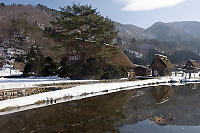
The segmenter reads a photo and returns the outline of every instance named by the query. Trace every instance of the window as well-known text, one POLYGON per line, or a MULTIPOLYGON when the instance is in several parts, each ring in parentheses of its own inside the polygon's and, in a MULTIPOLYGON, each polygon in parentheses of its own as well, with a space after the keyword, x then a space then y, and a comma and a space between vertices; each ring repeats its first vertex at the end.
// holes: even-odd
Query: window
POLYGON ((74 56, 70 56, 69 60, 71 61, 75 61, 80 60, 80 57, 74 56))

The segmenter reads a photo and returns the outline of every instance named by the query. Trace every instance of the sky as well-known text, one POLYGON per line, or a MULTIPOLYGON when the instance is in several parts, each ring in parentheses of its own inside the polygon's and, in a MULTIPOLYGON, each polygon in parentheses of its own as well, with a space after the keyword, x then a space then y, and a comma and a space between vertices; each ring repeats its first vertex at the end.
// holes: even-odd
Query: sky
POLYGON ((132 24, 139 27, 146 28, 150 27, 153 23, 158 22, 163 22, 186 21, 200 21, 200 14, 199 16, 200 9, 199 4, 200 6, 200 0, 0 0, 0 3, 10 4, 14 3, 21 4, 26 4, 24 5, 30 4, 35 5, 40 4, 45 5, 51 8, 59 10, 59 7, 63 7, 66 5, 72 5, 72 3, 82 4, 84 5, 88 4, 92 5, 93 8, 97 8, 97 12, 98 10, 103 16, 111 18, 114 21, 119 22, 123 24, 132 24))

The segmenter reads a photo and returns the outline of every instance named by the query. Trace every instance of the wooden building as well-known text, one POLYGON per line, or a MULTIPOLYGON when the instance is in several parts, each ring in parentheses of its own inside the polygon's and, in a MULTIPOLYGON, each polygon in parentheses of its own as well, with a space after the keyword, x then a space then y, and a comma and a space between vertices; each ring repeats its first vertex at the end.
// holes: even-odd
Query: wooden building
POLYGON ((134 67, 135 76, 146 76, 151 75, 151 71, 148 67, 140 65, 136 65, 138 66, 134 67))
POLYGON ((154 60, 153 60, 151 65, 150 66, 151 70, 152 68, 152 76, 170 76, 171 74, 171 70, 173 67, 173 66, 166 56, 160 55, 161 54, 156 54, 154 60))
POLYGON ((198 72, 200 69, 200 65, 197 61, 193 60, 189 59, 191 60, 188 60, 184 67, 185 71, 188 72, 193 72, 191 73, 198 72))

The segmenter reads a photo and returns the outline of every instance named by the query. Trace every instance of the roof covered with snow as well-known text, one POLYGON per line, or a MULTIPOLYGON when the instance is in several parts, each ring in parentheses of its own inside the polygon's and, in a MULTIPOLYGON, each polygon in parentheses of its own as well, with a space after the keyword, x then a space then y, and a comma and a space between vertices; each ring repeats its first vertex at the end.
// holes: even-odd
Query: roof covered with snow
POLYGON ((151 68, 152 66, 152 65, 154 62, 155 64, 157 59, 161 61, 165 67, 169 68, 173 68, 174 67, 172 63, 168 60, 167 56, 162 55, 158 54, 157 55, 156 53, 155 58, 150 66, 151 68))
POLYGON ((197 68, 200 68, 200 64, 195 60, 189 59, 186 64, 184 68, 188 67, 190 66, 187 66, 191 64, 193 67, 197 68))

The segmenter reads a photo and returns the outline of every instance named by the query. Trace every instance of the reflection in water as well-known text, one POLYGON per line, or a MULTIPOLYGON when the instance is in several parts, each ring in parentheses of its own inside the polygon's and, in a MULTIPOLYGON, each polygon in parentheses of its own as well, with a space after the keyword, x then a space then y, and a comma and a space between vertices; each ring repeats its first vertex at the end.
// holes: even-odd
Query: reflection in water
POLYGON ((170 125, 162 126, 156 125, 155 123, 149 120, 144 120, 146 121, 140 122, 138 123, 134 125, 135 124, 131 125, 126 125, 120 128, 120 132, 127 133, 199 133, 200 131, 200 126, 168 126, 170 125))
POLYGON ((93 133, 113 132, 119 132, 115 125, 115 123, 121 120, 125 116, 121 112, 124 104, 128 101, 135 91, 129 91, 128 94, 125 90, 124 92, 116 93, 84 99, 77 101, 73 101, 46 107, 30 110, 25 111, 0 117, 0 123, 1 133, 18 133, 16 132, 25 133, 29 133, 30 131, 42 133, 52 133, 56 132, 63 133, 85 133, 89 132, 93 133))
POLYGON ((0 123, 1 133, 18 133, 16 132, 25 133, 33 132, 46 133, 55 133, 53 132, 62 133, 105 133, 110 132, 114 133, 118 132, 127 133, 169 133, 167 132, 176 133, 178 132, 185 133, 189 132, 200 133, 200 101, 199 103, 200 95, 200 84, 191 84, 183 86, 176 87, 174 86, 166 86, 152 87, 136 90, 119 92, 106 95, 89 98, 55 105, 21 112, 3 116, 0 117, 0 123))
POLYGON ((177 133, 178 129, 183 127, 185 129, 180 133, 187 133, 190 128, 192 133, 197 131, 200 132, 200 103, 198 102, 200 98, 200 84, 191 84, 183 86, 176 87, 162 86, 158 87, 154 87, 147 89, 143 89, 144 95, 141 97, 134 98, 129 101, 125 106, 124 111, 127 119, 121 120, 125 123, 120 128, 121 133, 126 131, 124 130, 130 128, 130 130, 134 128, 135 129, 131 133, 137 132, 141 132, 142 133, 149 128, 146 127, 151 127, 152 131, 148 130, 148 133, 160 133, 162 129, 164 132, 168 132, 177 133), (145 127, 141 129, 137 127, 140 126, 145 127), (162 102, 167 99, 170 99, 164 103, 162 102), (195 126, 194 130, 192 130, 192 126, 195 126), (163 103, 164 104, 156 104, 158 103, 163 103), (152 124, 146 124, 150 122, 152 124))
POLYGON ((161 103, 165 103, 163 102, 168 101, 169 97, 173 94, 174 90, 174 88, 173 87, 165 86, 157 86, 159 87, 151 88, 150 90, 152 94, 152 95, 155 99, 157 104, 158 102, 160 104, 161 103))

